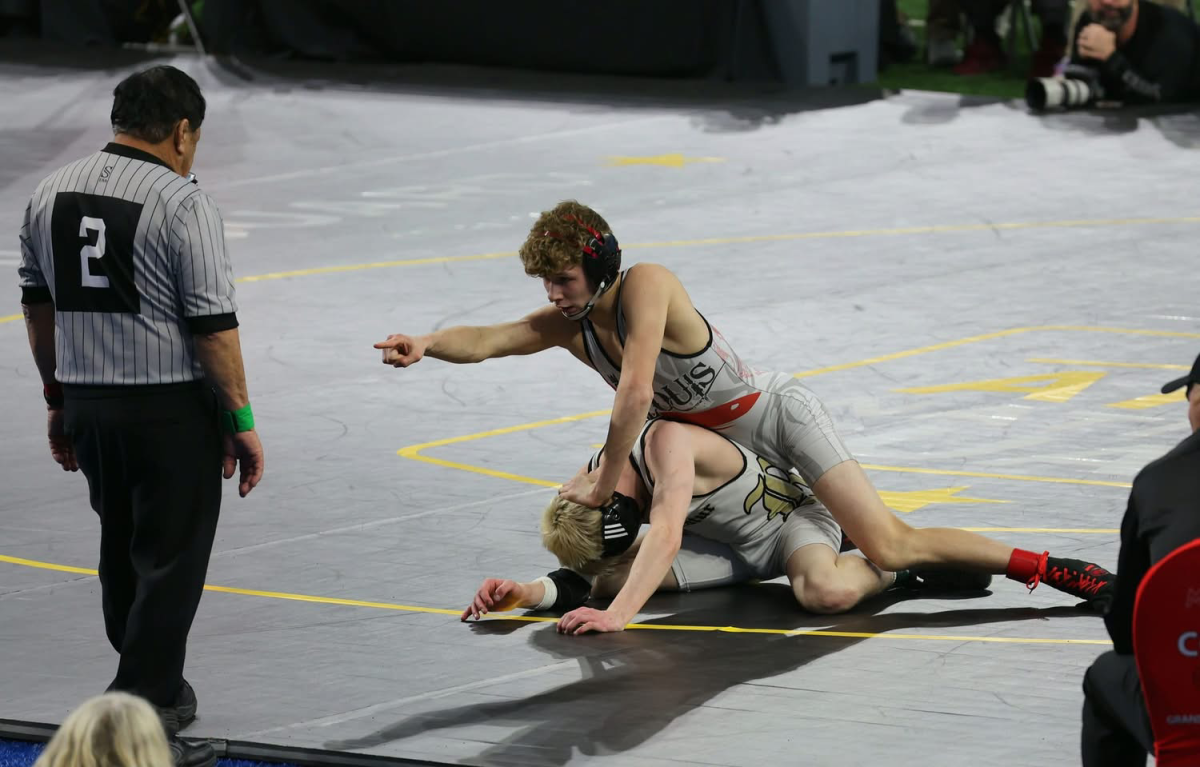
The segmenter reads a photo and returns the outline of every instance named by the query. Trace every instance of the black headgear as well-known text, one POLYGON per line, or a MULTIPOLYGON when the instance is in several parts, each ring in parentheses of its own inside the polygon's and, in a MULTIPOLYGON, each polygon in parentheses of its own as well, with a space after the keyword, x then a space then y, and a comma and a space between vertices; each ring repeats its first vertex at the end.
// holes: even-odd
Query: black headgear
MULTIPOLYGON (((582 310, 574 315, 568 315, 568 319, 577 320, 583 319, 592 309, 596 300, 614 284, 620 269, 621 261, 621 250, 617 240, 612 233, 602 233, 588 225, 576 216, 568 214, 563 218, 576 222, 587 230, 591 236, 581 249, 582 255, 582 269, 590 287, 594 292, 587 304, 582 310)), ((543 235, 561 239, 565 239, 554 231, 546 230, 543 235)))
POLYGON ((584 255, 582 262, 584 273, 592 287, 601 294, 609 289, 616 280, 621 264, 621 251, 616 238, 612 233, 600 233, 588 227, 592 236, 582 250, 584 255))
POLYGON ((603 543, 603 559, 617 556, 628 550, 636 539, 642 522, 642 513, 637 503, 632 498, 615 492, 612 499, 604 506, 600 508, 601 516, 601 535, 603 543))

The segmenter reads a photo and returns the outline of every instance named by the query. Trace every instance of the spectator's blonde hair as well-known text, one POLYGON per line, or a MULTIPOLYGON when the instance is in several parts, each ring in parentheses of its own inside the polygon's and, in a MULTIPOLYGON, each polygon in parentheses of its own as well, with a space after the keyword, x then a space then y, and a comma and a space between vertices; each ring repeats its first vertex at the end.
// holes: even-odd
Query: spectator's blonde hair
POLYGON ((603 547, 600 536, 601 524, 601 512, 597 509, 583 506, 556 495, 543 514, 541 525, 543 545, 557 557, 562 566, 586 575, 596 574, 605 569, 601 562, 603 547))
POLYGON ((521 260, 528 275, 545 278, 562 272, 574 266, 582 264, 582 248, 593 237, 586 227, 591 227, 602 234, 612 232, 608 224, 600 215, 590 208, 574 200, 562 201, 550 211, 544 211, 535 222, 519 252, 521 260))
POLYGON ((127 693, 113 692, 91 698, 70 713, 35 763, 33 767, 174 767, 163 725, 153 707, 145 700, 127 693))

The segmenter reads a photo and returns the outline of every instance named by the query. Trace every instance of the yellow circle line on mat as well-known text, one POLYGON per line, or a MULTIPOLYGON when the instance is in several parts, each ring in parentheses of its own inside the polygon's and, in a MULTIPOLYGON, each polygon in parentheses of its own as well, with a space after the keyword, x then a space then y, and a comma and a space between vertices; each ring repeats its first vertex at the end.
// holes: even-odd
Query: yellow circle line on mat
MULTIPOLYGON (((805 378, 933 352, 987 340, 1036 331, 1056 331, 1089 332, 1179 338, 1200 339, 1200 333, 1135 329, 1098 326, 1047 325, 1020 327, 972 336, 862 360, 815 369, 794 374, 795 378, 805 378)), ((612 410, 599 410, 572 416, 568 416, 412 445, 399 449, 396 454, 408 459, 497 478, 548 487, 557 487, 562 484, 473 465, 426 456, 421 451, 436 447, 590 418, 609 415, 612 410)), ((1010 480, 1130 488, 1129 483, 1098 480, 1078 479, 888 466, 864 464, 864 468, 883 471, 954 476, 964 476, 1010 480)))
POLYGON ((1200 339, 1200 333, 1135 329, 1095 326, 1057 325, 1019 327, 985 334, 977 335, 852 362, 815 369, 794 374, 795 378, 804 378, 866 366, 947 349, 988 340, 1037 331, 1042 332, 1051 331, 1088 332, 1195 339, 1200 339))
POLYGON ((972 532, 1015 532, 1048 534, 1052 533, 1063 534, 1116 534, 1120 532, 1119 528, 1032 528, 1010 527, 961 527, 957 529, 972 532))
MULTIPOLYGON (((731 626, 703 626, 672 624, 636 624, 628 624, 627 629, 781 635, 788 636, 816 636, 858 638, 879 638, 932 641, 981 642, 1017 644, 1062 644, 1111 645, 1108 640, 934 635, 835 631, 829 630, 744 628, 731 626)), ((279 592, 207 585, 203 588, 208 591, 281 600, 419 613, 461 616, 462 610, 437 608, 279 592)), ((96 576, 97 570, 0 555, 0 562, 40 569, 96 576)), ((515 615, 489 618, 488 620, 513 620, 527 622, 556 623, 558 618, 538 616, 515 615)))
POLYGON ((558 487, 560 483, 489 469, 482 467, 434 458, 420 454, 420 450, 538 428, 546 426, 571 422, 608 415, 612 410, 600 410, 576 415, 544 420, 510 427, 506 427, 458 437, 447 438, 411 446, 398 450, 397 454, 405 458, 492 477, 547 487, 558 487))
POLYGON ((1116 368, 1180 370, 1185 371, 1190 369, 1188 365, 1153 363, 1141 363, 1109 362, 1085 360, 1069 359, 1029 358, 1025 362, 1061 365, 1106 367, 1116 368))
MULTIPOLYGON (((609 415, 612 410, 602 410, 496 429, 408 446, 397 451, 398 455, 404 458, 492 477, 552 488, 560 487, 560 483, 423 455, 423 450, 548 426, 609 415)), ((864 469, 890 472, 986 478, 1016 481, 1087 485, 1128 489, 1132 484, 1111 481, 1040 476, 891 466, 871 464, 861 464, 864 469)))
POLYGON ((1111 481, 1010 474, 917 468, 913 467, 903 467, 869 464, 861 464, 864 469, 880 471, 946 476, 958 476, 1032 482, 1072 484, 1122 488, 1127 489, 1133 486, 1129 483, 1111 481))

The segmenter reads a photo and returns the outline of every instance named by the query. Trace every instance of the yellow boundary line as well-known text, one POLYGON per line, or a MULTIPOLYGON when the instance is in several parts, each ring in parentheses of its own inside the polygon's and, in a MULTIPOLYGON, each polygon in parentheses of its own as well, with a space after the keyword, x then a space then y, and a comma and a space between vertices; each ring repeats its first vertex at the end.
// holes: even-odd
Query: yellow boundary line
POLYGON ((508 257, 514 257, 518 255, 515 251, 507 251, 461 256, 434 257, 374 262, 359 264, 332 266, 269 273, 238 278, 235 282, 258 282, 293 277, 350 272, 372 269, 433 264, 490 260, 508 257))
MULTIPOLYGON (((623 246, 623 250, 657 249, 807 240, 975 232, 986 232, 1052 228, 1069 228, 1200 223, 1200 217, 1180 217, 1176 218, 1150 218, 1067 220, 1039 222, 1018 222, 986 224, 939 225, 873 229, 724 237, 632 243, 623 246)), ((495 252, 473 255, 382 261, 362 264, 322 267, 271 273, 241 278, 239 282, 251 282, 313 275, 430 264, 487 260, 516 256, 517 252, 495 252)))
MULTIPOLYGON (((1106 646, 1112 644, 1106 640, 941 635, 903 634, 884 632, 851 632, 827 630, 793 629, 773 629, 672 624, 636 624, 628 624, 627 629, 642 630, 675 631, 855 638, 875 638, 928 641, 978 642, 1012 644, 1065 644, 1106 646)), ((463 610, 458 610, 288 593, 206 585, 206 591, 280 600, 418 613, 460 616, 463 610)), ((39 569, 96 576, 95 570, 0 555, 0 562, 39 569)), ((558 618, 526 615, 514 615, 486 619, 544 623, 556 623, 558 618)))
MULTIPOLYGON (((624 250, 653 249, 825 239, 975 232, 988 232, 1033 229, 1185 224, 1200 223, 1200 217, 1185 217, 1106 219, 1091 219, 925 226, 763 235, 753 235, 635 243, 624 246, 624 250)), ((257 282, 295 277, 351 272, 373 269, 498 259, 517 256, 515 250, 470 255, 391 260, 275 272, 236 278, 237 283, 257 282)), ((20 314, 0 316, 0 325, 22 319, 20 314)))
MULTIPOLYGON (((671 247, 700 247, 716 245, 744 245, 753 242, 790 242, 800 240, 820 240, 920 234, 945 234, 959 232, 996 232, 1000 230, 1135 226, 1143 226, 1147 224, 1200 223, 1200 216, 1186 216, 1175 218, 1094 218, 1090 220, 1046 221, 1019 221, 1007 223, 969 223, 922 227, 901 227, 878 229, 851 229, 844 232, 804 232, 788 234, 752 234, 740 236, 722 236, 692 240, 665 240, 653 242, 635 242, 623 246, 626 251, 649 250, 671 247)), ((369 269, 389 269, 398 266, 416 266, 428 264, 442 264, 516 257, 516 250, 490 253, 480 253, 469 256, 444 256, 428 258, 410 258, 366 263, 272 272, 239 278, 238 282, 259 282, 290 277, 303 277, 369 269)))

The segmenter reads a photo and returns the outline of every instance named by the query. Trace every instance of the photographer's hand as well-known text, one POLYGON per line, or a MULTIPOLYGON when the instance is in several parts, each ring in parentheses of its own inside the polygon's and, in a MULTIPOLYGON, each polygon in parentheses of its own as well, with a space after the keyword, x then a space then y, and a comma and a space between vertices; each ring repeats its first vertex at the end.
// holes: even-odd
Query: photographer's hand
POLYGON ((1081 57, 1102 62, 1107 61, 1116 50, 1116 34, 1099 24, 1094 23, 1087 25, 1078 35, 1078 52, 1081 57))

